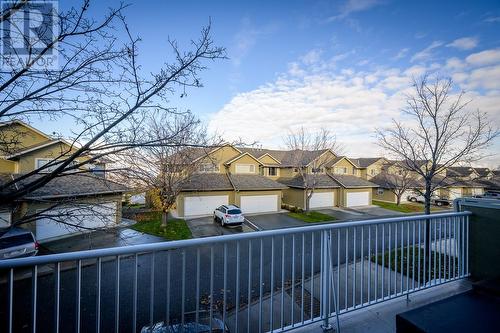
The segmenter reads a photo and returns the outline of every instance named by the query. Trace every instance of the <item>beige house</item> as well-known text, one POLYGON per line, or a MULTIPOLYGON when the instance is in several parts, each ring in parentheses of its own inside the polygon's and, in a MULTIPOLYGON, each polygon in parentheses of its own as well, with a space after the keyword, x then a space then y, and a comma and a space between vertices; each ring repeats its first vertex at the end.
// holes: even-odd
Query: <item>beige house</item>
MULTIPOLYGON (((30 229, 34 233, 38 240, 43 242, 98 228, 104 228, 116 226, 121 220, 121 201, 122 193, 128 190, 125 186, 106 180, 105 169, 105 162, 96 162, 85 166, 82 173, 68 173, 51 180, 45 185, 32 191, 20 199, 12 206, 0 206, 0 228, 7 228, 19 221, 28 221, 20 226, 30 229)), ((16 182, 17 187, 25 186, 34 180, 43 176, 57 167, 57 163, 47 167, 48 163, 62 161, 75 151, 72 145, 61 139, 54 139, 29 125, 20 121, 13 121, 0 124, 0 182, 4 184, 37 169, 37 172, 24 180, 16 182)), ((75 162, 83 161, 89 157, 80 157, 75 162)))
POLYGON ((176 204, 178 215, 184 217, 210 215, 216 207, 223 204, 237 204, 244 213, 256 213, 279 212, 283 203, 301 208, 306 207, 306 187, 296 160, 299 156, 301 167, 310 179, 314 179, 316 183, 310 202, 310 208, 317 208, 341 206, 346 207, 371 205, 372 188, 378 186, 360 177, 361 172, 355 163, 345 156, 337 156, 329 150, 292 152, 292 151, 255 148, 242 148, 229 145, 224 145, 209 152, 199 148, 199 156, 195 158, 198 164, 198 171, 187 179, 178 197, 176 204))

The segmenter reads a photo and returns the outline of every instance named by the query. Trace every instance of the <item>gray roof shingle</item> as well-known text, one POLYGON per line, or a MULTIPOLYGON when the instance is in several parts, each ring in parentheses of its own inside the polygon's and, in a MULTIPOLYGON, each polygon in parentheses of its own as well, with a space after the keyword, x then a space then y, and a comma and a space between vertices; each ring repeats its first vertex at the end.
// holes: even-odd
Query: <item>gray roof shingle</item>
MULTIPOLYGON (((103 194, 127 192, 129 189, 124 185, 87 173, 72 174, 69 173, 63 174, 51 180, 45 185, 35 190, 24 196, 27 199, 51 198, 64 197, 89 196, 103 194)), ((28 185, 35 180, 45 176, 42 174, 35 174, 15 184, 20 188, 28 185)), ((13 177, 18 177, 21 175, 17 175, 13 177)))
POLYGON ((376 184, 358 177, 350 175, 344 175, 330 174, 329 176, 339 183, 342 187, 349 188, 371 187, 378 187, 380 186, 376 184))
POLYGON ((329 176, 325 174, 319 174, 314 177, 311 175, 307 175, 305 183, 303 177, 299 175, 294 177, 289 178, 283 177, 278 179, 278 183, 279 182, 290 187, 299 188, 306 188, 305 184, 310 184, 312 185, 315 181, 315 188, 338 188, 341 186, 329 176))
POLYGON ((181 187, 183 191, 205 191, 228 190, 232 190, 234 189, 227 175, 220 173, 201 173, 197 174, 193 174, 183 182, 182 181, 181 187))
POLYGON ((257 190, 284 189, 288 187, 273 180, 260 175, 248 175, 234 174, 230 174, 229 176, 236 190, 257 190))

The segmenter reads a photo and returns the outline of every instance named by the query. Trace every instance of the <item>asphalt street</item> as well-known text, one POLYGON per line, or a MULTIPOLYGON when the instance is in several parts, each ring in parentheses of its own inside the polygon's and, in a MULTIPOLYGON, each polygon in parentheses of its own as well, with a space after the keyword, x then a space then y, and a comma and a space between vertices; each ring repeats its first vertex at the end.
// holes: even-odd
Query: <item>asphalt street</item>
MULTIPOLYGON (((121 332, 130 332, 135 320, 137 330, 146 325, 163 320, 178 321, 183 308, 185 313, 210 308, 210 299, 213 309, 221 316, 225 316, 222 304, 226 303, 226 311, 235 307, 238 298, 240 306, 248 302, 249 288, 252 301, 271 290, 271 271, 273 276, 273 290, 279 289, 283 280, 285 284, 302 279, 302 270, 306 279, 319 272, 321 238, 319 232, 302 234, 270 237, 260 240, 244 241, 209 245, 201 247, 158 252, 154 256, 150 253, 120 258, 119 281, 117 285, 117 258, 103 258, 100 274, 100 298, 97 294, 98 272, 95 260, 84 260, 81 277, 80 321, 82 332, 96 332, 97 305, 99 304, 101 332, 113 332, 119 311, 118 324, 121 332)), ((66 263, 61 266, 59 298, 56 293, 56 281, 54 272, 41 269, 37 281, 36 323, 38 332, 53 332, 57 305, 54 300, 59 299, 60 314, 59 318, 60 332, 76 332, 78 278, 74 263, 66 263)), ((357 227, 355 234, 353 229, 333 229, 331 235, 332 262, 334 266, 358 259, 381 251, 383 246, 387 249, 407 244, 408 239, 412 245, 414 229, 418 244, 418 224, 405 226, 401 232, 401 224, 387 226, 357 227)), ((14 332, 27 332, 32 330, 33 306, 32 302, 33 282, 31 278, 14 280, 13 306, 14 332)), ((8 272, 0 272, 0 331, 7 331, 9 294, 5 277, 8 272)), ((20 269, 15 274, 27 273, 20 269)), ((423 228, 421 234, 423 240, 423 228)))

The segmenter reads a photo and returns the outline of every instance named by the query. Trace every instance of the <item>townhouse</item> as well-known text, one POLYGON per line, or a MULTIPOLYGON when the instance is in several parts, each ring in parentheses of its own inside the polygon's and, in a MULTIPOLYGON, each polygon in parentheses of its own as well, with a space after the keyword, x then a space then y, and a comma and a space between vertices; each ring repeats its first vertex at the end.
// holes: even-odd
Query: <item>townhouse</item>
MULTIPOLYGON (((39 241, 47 241, 98 228, 104 228, 116 226, 121 220, 121 204, 122 194, 128 190, 125 186, 111 181, 106 178, 106 161, 102 160, 87 164, 85 168, 72 173, 65 173, 51 180, 45 185, 30 192, 10 205, 0 204, 0 228, 7 228, 19 221, 28 221, 20 226, 31 230, 39 241)), ((56 139, 21 121, 0 122, 0 183, 7 184, 14 179, 20 179, 14 184, 17 188, 26 186, 57 167, 57 163, 38 171, 48 163, 62 161, 75 151, 75 146, 61 139, 56 139)), ((82 162, 90 157, 81 156, 75 162, 82 162)), ((5 188, 7 192, 13 189, 5 188)))
POLYGON ((293 151, 235 147, 227 144, 208 151, 200 148, 194 158, 198 164, 197 172, 191 175, 182 186, 182 190, 177 198, 176 207, 177 215, 187 217, 211 214, 216 207, 223 204, 237 204, 246 213, 278 212, 283 204, 291 205, 300 208, 306 208, 307 189, 312 187, 309 182, 314 181, 314 190, 309 202, 310 208, 331 207, 348 207, 370 205, 372 198, 372 189, 379 186, 362 178, 362 168, 345 156, 338 156, 330 150, 306 151, 293 151))
MULTIPOLYGON (((493 171, 487 168, 479 168, 456 166, 441 169, 433 180, 436 189, 434 194, 444 199, 453 200, 457 198, 469 196, 482 195, 488 190, 491 191, 500 188, 499 184, 493 171)), ((407 188, 401 198, 401 201, 407 201, 408 196, 416 192, 422 192, 425 187, 425 183, 422 177, 411 171, 405 179, 403 171, 404 167, 400 161, 393 161, 385 160, 379 172, 369 180, 381 186, 373 192, 373 198, 381 201, 396 202, 395 188, 403 186, 407 188)), ((419 161, 418 163, 422 168, 426 166, 426 161, 419 161)))

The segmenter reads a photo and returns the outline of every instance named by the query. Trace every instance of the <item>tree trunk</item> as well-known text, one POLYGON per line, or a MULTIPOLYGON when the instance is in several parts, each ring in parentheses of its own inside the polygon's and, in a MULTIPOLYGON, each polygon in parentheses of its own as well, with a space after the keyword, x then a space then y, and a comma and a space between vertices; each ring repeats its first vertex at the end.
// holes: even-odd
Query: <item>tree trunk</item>
POLYGON ((312 192, 310 193, 309 194, 306 190, 306 197, 305 208, 305 212, 309 212, 310 206, 310 199, 312 196, 312 192))
POLYGON ((168 215, 169 211, 167 209, 163 209, 162 211, 162 215, 161 226, 162 228, 166 228, 167 226, 168 219, 168 215))
MULTIPOLYGON (((426 246, 425 248, 426 264, 427 266, 431 258, 431 236, 430 219, 426 219, 425 222, 425 226, 426 230, 425 235, 425 242, 426 246)), ((425 199, 425 203, 424 212, 426 215, 430 214, 431 194, 431 183, 430 181, 426 179, 426 185, 424 197, 425 199)))
POLYGON ((397 195, 396 193, 396 204, 399 206, 401 202, 401 197, 402 195, 401 194, 397 195))

